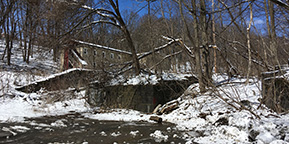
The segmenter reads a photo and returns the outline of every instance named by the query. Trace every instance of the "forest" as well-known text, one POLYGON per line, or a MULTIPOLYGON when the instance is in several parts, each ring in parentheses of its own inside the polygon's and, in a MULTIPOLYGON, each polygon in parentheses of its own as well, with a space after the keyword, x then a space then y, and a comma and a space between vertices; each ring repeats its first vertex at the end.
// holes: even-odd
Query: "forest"
POLYGON ((179 143, 259 143, 281 144, 289 142, 289 96, 289 0, 284 0, 0 0, 0 143, 101 143, 160 143, 164 142, 179 143))
POLYGON ((129 51, 132 53, 131 58, 134 73, 139 74, 142 69, 148 69, 148 67, 140 64, 138 54, 147 51, 152 51, 152 65, 157 63, 164 58, 168 58, 175 63, 184 63, 188 62, 192 65, 193 73, 197 74, 199 78, 199 83, 202 91, 211 84, 211 78, 213 70, 220 73, 226 73, 231 76, 240 75, 247 77, 260 75, 261 72, 271 70, 288 62, 288 2, 276 0, 208 0, 202 1, 190 0, 147 0, 139 2, 136 0, 134 8, 128 9, 121 9, 118 0, 28 0, 21 1, 12 0, 4 0, 0 2, 1 10, 1 17, 0 21, 1 35, 7 44, 2 59, 6 58, 8 66, 10 65, 11 51, 14 39, 20 41, 18 48, 22 48, 23 59, 27 64, 35 52, 31 46, 36 45, 46 47, 49 51, 53 50, 53 60, 58 61, 61 49, 70 39, 82 40, 129 51), (168 38, 172 40, 180 39, 181 41, 175 44, 182 48, 188 55, 188 59, 177 60, 173 58, 180 53, 175 52, 173 47, 169 47, 171 53, 164 57, 159 57, 155 56, 155 48, 167 43, 168 38), (136 5, 139 3, 143 5, 136 5))

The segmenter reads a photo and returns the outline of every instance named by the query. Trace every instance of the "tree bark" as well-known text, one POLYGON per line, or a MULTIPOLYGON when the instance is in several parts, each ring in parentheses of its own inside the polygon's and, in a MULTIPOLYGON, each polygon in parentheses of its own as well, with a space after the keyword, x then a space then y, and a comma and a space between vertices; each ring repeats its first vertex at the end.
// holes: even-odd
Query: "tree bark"
POLYGON ((205 1, 200 1, 200 21, 199 21, 201 33, 201 38, 202 56, 203 54, 202 63, 204 74, 203 82, 206 87, 210 87, 210 86, 212 83, 212 71, 210 61, 210 53, 208 43, 208 37, 206 29, 207 25, 206 20, 206 12, 207 14, 206 8, 205 1))
POLYGON ((274 6, 271 1, 268 1, 268 5, 270 18, 270 29, 271 33, 270 42, 270 49, 271 53, 273 56, 273 65, 278 65, 278 66, 280 65, 278 60, 277 51, 276 37, 275 22, 275 17, 274 6))
POLYGON ((250 31, 253 20, 253 14, 252 3, 248 4, 250 5, 250 20, 249 25, 247 29, 247 39, 248 55, 248 66, 247 77, 246 84, 250 83, 249 82, 249 78, 251 71, 252 64, 251 51, 250 35, 250 31))
POLYGON ((190 41, 194 46, 195 61, 196 63, 195 68, 197 72, 198 77, 198 81, 200 90, 200 92, 205 92, 206 90, 206 86, 204 82, 204 78, 202 64, 202 55, 200 51, 199 38, 200 40, 199 33, 199 29, 201 25, 197 24, 199 23, 198 21, 197 8, 196 0, 191 0, 192 9, 190 12, 193 17, 193 21, 194 37, 192 37, 191 33, 188 27, 188 25, 185 19, 183 14, 183 10, 182 6, 184 3, 184 1, 182 0, 178 0, 179 8, 182 20, 184 24, 186 34, 190 41))
MULTIPOLYGON (((214 13, 215 9, 214 11, 215 5, 214 0, 212 0, 212 13, 213 11, 212 18, 212 29, 213 35, 212 33, 213 40, 213 44, 216 45, 216 35, 215 32, 216 34, 215 25, 215 17, 214 13)), ((216 48, 218 47, 214 46, 213 45, 214 51, 214 72, 217 73, 217 59, 216 48)))

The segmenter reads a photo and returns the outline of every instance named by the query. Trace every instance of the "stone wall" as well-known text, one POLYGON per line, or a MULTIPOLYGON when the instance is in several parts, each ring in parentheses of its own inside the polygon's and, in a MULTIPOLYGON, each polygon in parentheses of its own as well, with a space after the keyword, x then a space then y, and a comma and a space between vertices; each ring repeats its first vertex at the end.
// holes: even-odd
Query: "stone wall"
POLYGON ((44 90, 52 91, 71 88, 76 88, 76 89, 87 86, 89 82, 93 80, 91 78, 95 77, 93 76, 98 74, 94 71, 82 69, 69 69, 71 70, 64 71, 64 72, 53 75, 45 79, 37 81, 27 85, 17 88, 15 89, 17 90, 28 93, 30 93, 38 91, 42 88, 46 89, 44 90))
POLYGON ((269 108, 279 113, 289 110, 289 82, 288 77, 289 69, 285 69, 283 70, 278 70, 270 72, 262 73, 262 102, 269 108))
POLYGON ((89 104, 96 106, 100 106, 112 108, 126 108, 133 109, 145 112, 152 112, 156 106, 156 105, 161 104, 165 104, 165 103, 182 95, 189 85, 198 81, 194 78, 193 81, 186 80, 178 81, 173 80, 171 81, 161 81, 155 85, 150 84, 144 85, 119 85, 103 87, 102 88, 98 85, 91 86, 88 88, 86 93, 89 99, 89 104))

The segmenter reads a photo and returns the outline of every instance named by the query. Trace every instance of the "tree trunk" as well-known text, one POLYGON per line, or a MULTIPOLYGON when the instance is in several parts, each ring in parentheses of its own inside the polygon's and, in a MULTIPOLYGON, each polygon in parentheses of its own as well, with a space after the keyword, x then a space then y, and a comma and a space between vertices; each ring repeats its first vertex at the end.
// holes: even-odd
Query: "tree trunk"
POLYGON ((53 43, 53 61, 56 62, 57 61, 58 53, 59 48, 58 50, 59 43, 58 39, 57 39, 59 31, 58 24, 58 22, 55 22, 55 27, 54 25, 55 32, 54 30, 54 35, 53 40, 54 38, 53 43))
POLYGON ((200 26, 198 23, 197 7, 196 0, 193 0, 191 1, 192 9, 191 13, 193 17, 194 39, 192 36, 188 27, 188 25, 183 14, 183 10, 182 6, 184 2, 183 0, 180 0, 178 1, 180 14, 183 22, 184 23, 185 31, 190 41, 194 46, 195 61, 196 63, 195 68, 197 72, 198 77, 199 87, 201 92, 205 92, 206 91, 206 87, 204 83, 204 77, 202 67, 202 63, 201 59, 202 59, 200 50, 199 39, 200 39, 198 33, 199 35, 199 30, 200 26))
POLYGON ((194 34, 194 38, 195 48, 194 52, 195 54, 196 68, 198 76, 198 80, 200 89, 201 92, 205 92, 206 90, 206 88, 203 81, 203 73, 201 60, 202 58, 200 50, 199 39, 199 35, 198 37, 199 32, 199 28, 197 18, 198 20, 197 12, 196 14, 197 10, 196 1, 194 0, 192 0, 192 4, 194 13, 193 15, 194 21, 193 19, 194 34))
POLYGON ((130 47, 132 55, 132 57, 135 67, 135 73, 136 75, 140 74, 141 69, 140 68, 139 60, 138 60, 135 48, 129 32, 126 27, 127 26, 123 26, 126 28, 123 28, 123 30, 125 34, 126 39, 128 43, 129 48, 130 47))
POLYGON ((28 6, 27 4, 27 6, 25 18, 24 32, 23 36, 24 34, 24 44, 23 57, 23 61, 26 62, 27 62, 27 44, 28 38, 27 40, 28 36, 29 22, 29 18, 30 10, 28 6))
MULTIPOLYGON (((212 29, 213 35, 212 33, 213 40, 213 44, 216 45, 216 35, 215 32, 216 34, 215 25, 215 17, 214 13, 215 9, 214 11, 215 5, 214 0, 212 0, 212 13, 213 11, 212 18, 212 29)), ((217 73, 217 59, 216 48, 218 47, 214 46, 213 45, 214 51, 214 72, 217 73)))
POLYGON ((208 38, 206 29, 207 25, 206 20, 206 12, 207 14, 206 8, 205 1, 200 1, 200 19, 199 23, 201 32, 201 42, 203 57, 201 62, 203 67, 204 72, 203 82, 206 87, 210 87, 210 86, 212 83, 212 73, 210 61, 210 55, 208 43, 208 38))
POLYGON ((250 20, 249 25, 247 29, 247 39, 248 55, 248 66, 247 77, 246 84, 250 83, 249 82, 249 78, 251 71, 252 64, 251 51, 250 35, 250 31, 253 20, 253 14, 252 5, 250 2, 249 6, 250 4, 250 20))
POLYGON ((271 1, 268 1, 269 12, 270 18, 270 28, 271 32, 270 43, 270 49, 273 56, 273 65, 277 65, 280 66, 278 59, 277 52, 276 36, 275 23, 275 17, 274 6, 271 1))
POLYGON ((121 27, 121 29, 123 32, 128 43, 128 45, 131 51, 132 55, 132 59, 134 63, 135 67, 135 73, 136 75, 140 74, 141 71, 139 62, 136 51, 133 41, 129 32, 125 23, 124 22, 119 10, 119 7, 118 0, 117 0, 114 2, 113 0, 109 0, 110 3, 114 10, 115 11, 117 20, 118 20, 121 27))
POLYGON ((10 48, 11 44, 10 42, 11 40, 11 36, 9 32, 13 30, 10 30, 12 26, 10 28, 10 24, 11 20, 9 17, 9 15, 6 20, 6 28, 4 29, 5 31, 6 47, 5 50, 6 48, 7 56, 7 64, 10 65, 11 65, 11 46, 10 48))

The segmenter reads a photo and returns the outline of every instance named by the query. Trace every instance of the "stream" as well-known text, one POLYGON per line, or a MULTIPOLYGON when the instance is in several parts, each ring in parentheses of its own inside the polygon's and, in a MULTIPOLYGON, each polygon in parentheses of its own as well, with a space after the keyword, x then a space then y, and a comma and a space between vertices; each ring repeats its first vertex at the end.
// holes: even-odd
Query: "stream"
POLYGON ((0 123, 0 143, 6 143, 29 144, 38 143, 48 144, 46 143, 54 144, 58 143, 81 144, 94 144, 103 143, 107 144, 134 143, 185 143, 185 141, 179 137, 181 137, 181 133, 175 130, 175 125, 168 123, 157 124, 159 123, 137 122, 131 122, 109 121, 102 121, 86 118, 81 115, 82 114, 75 113, 59 116, 49 116, 34 118, 28 118, 22 123, 0 123))

